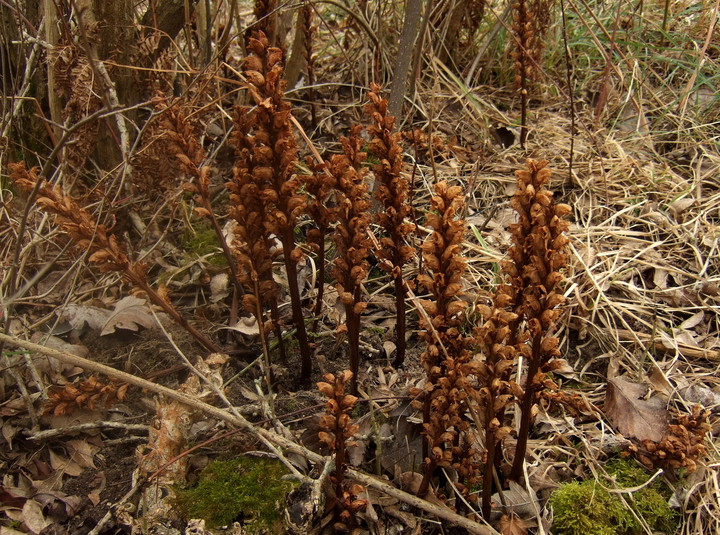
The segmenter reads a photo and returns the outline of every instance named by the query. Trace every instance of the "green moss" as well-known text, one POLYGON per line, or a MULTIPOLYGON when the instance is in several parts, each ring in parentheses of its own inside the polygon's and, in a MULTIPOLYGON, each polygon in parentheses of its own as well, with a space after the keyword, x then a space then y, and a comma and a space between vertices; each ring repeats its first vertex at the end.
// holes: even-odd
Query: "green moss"
POLYGON ((249 457, 243 457, 235 460, 214 461, 208 465, 201 475, 198 484, 194 488, 177 490, 176 502, 179 510, 186 519, 195 518, 205 519, 209 528, 232 524, 233 520, 241 516, 246 524, 247 533, 260 533, 264 530, 274 533, 282 531, 281 506, 287 494, 294 487, 294 483, 281 479, 287 472, 281 463, 273 459, 249 457))
POLYGON ((184 237, 182 245, 185 252, 193 256, 202 256, 209 255, 208 260, 209 264, 221 266, 227 264, 227 260, 221 252, 221 245, 214 230, 208 224, 204 223, 195 227, 194 231, 188 231, 184 237))
POLYGON ((636 516, 642 518, 654 532, 674 533, 679 523, 679 515, 669 507, 668 500, 672 492, 662 481, 657 479, 648 485, 644 486, 652 475, 633 460, 618 458, 608 462, 604 468, 615 479, 619 488, 629 488, 643 486, 643 488, 631 494, 624 494, 625 501, 632 509, 628 509, 619 496, 608 492, 594 481, 575 482, 563 485, 551 495, 550 502, 554 512, 553 534, 558 535, 641 535, 644 531, 636 516))
POLYGON ((680 519, 678 513, 671 509, 668 502, 672 494, 672 490, 660 478, 656 478, 651 484, 645 485, 650 478, 652 474, 632 459, 614 458, 607 463, 605 468, 608 473, 613 476, 620 487, 636 487, 643 486, 643 488, 633 493, 630 497, 630 501, 637 514, 642 517, 653 530, 673 533, 678 526, 680 519))
POLYGON ((554 512, 553 531, 554 535, 603 535, 630 534, 636 523, 631 512, 625 508, 621 500, 604 489, 593 480, 581 482, 573 482, 563 485, 551 495, 550 502, 554 512))

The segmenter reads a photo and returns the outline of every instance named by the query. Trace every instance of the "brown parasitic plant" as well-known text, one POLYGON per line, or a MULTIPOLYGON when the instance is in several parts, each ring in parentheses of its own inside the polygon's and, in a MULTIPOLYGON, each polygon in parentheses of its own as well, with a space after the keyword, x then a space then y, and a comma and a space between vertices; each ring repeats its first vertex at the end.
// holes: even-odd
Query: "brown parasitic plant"
POLYGON ((33 191, 37 193, 37 205, 44 211, 55 214, 55 222, 73 241, 77 248, 85 251, 89 254, 88 261, 96 265, 101 272, 118 272, 124 280, 146 295, 151 302, 158 306, 207 349, 213 352, 219 352, 220 348, 188 322, 177 310, 170 301, 167 288, 163 285, 156 291, 147 280, 148 265, 141 261, 132 261, 127 255, 125 245, 102 224, 98 223, 89 212, 81 207, 57 185, 53 185, 40 179, 37 168, 26 169, 24 162, 8 165, 11 180, 21 189, 27 192, 33 191))
POLYGON ((396 330, 396 357, 393 364, 397 367, 403 364, 406 350, 406 342, 405 283, 403 279, 403 267, 415 253, 414 247, 408 244, 415 229, 414 225, 408 221, 411 209, 408 197, 409 185, 407 178, 402 175, 404 165, 402 156, 403 152, 399 142, 401 134, 394 131, 396 118, 388 113, 388 102, 380 94, 380 87, 376 84, 372 84, 365 110, 372 120, 367 130, 371 137, 370 152, 379 159, 379 163, 372 166, 375 183, 375 197, 382 207, 376 215, 376 220, 385 235, 380 240, 380 248, 376 253, 382 268, 390 273, 394 286, 397 319, 396 330))
MULTIPOLYGON (((266 257, 270 250, 268 241, 271 235, 276 235, 282 245, 284 266, 287 274, 294 324, 301 354, 301 381, 309 380, 312 366, 297 276, 297 263, 304 255, 296 245, 294 235, 297 217, 305 209, 306 197, 298 192, 301 185, 296 173, 297 149, 291 125, 291 105, 284 99, 283 54, 281 49, 270 46, 266 36, 258 30, 247 41, 248 55, 245 59, 244 73, 247 81, 247 89, 254 106, 237 107, 234 118, 236 129, 233 139, 238 153, 233 182, 229 183, 235 195, 233 202, 253 203, 252 216, 245 219, 247 232, 252 227, 252 236, 241 237, 239 241, 249 248, 268 248, 261 254, 266 257)), ((269 273, 272 259, 268 257, 263 262, 264 273, 269 273)), ((269 288, 272 278, 264 275, 264 281, 269 288)))
POLYGON ((370 225, 370 202, 368 188, 364 182, 365 170, 362 165, 368 155, 361 151, 362 140, 359 135, 361 127, 357 126, 352 129, 349 137, 341 139, 345 154, 332 156, 327 165, 328 171, 334 178, 337 195, 333 218, 337 223, 334 237, 337 250, 333 271, 339 298, 346 311, 346 325, 349 343, 350 365, 353 375, 351 381, 351 392, 357 394, 357 376, 359 368, 359 343, 361 314, 367 305, 362 296, 362 285, 367 276, 369 267, 367 260, 371 244, 367 233, 370 225))
MULTIPOLYGON (((522 475, 524 460, 537 394, 548 383, 545 375, 556 368, 558 361, 554 359, 560 355, 558 338, 551 334, 560 315, 559 307, 564 301, 561 285, 563 278, 561 271, 567 262, 567 256, 564 250, 569 241, 565 233, 570 225, 565 218, 571 211, 570 205, 556 203, 548 186, 551 174, 547 161, 528 160, 526 169, 516 171, 517 190, 511 201, 511 205, 518 215, 518 221, 510 226, 513 244, 509 252, 509 259, 502 266, 514 291, 514 311, 524 323, 527 333, 517 340, 518 349, 527 362, 526 378, 521 403, 521 419, 514 460, 510 475, 511 479, 519 481, 522 475)), ((513 328, 519 329, 517 322, 513 328)))
POLYGON ((354 445, 352 438, 358 430, 358 426, 352 423, 350 414, 358 399, 355 395, 345 394, 346 383, 351 380, 353 375, 351 371, 347 370, 335 376, 331 373, 323 376, 324 381, 316 383, 320 391, 328 398, 326 405, 326 413, 321 417, 320 424, 323 430, 318 433, 320 441, 328 446, 334 458, 335 469, 331 476, 334 487, 335 496, 329 504, 329 508, 334 510, 335 517, 334 532, 352 532, 357 525, 356 514, 364 509, 368 504, 367 500, 357 497, 366 490, 362 485, 349 483, 345 477, 347 469, 347 447, 354 445))
POLYGON ((459 476, 457 487, 466 498, 471 498, 469 490, 478 480, 478 461, 474 445, 476 441, 470 425, 469 410, 470 392, 475 388, 469 378, 477 373, 478 362, 474 361, 470 349, 473 340, 462 332, 461 327, 467 303, 462 300, 462 280, 467 265, 461 253, 467 223, 460 217, 464 206, 464 192, 460 186, 449 186, 445 181, 435 185, 435 194, 431 200, 431 207, 426 217, 426 225, 434 231, 421 247, 427 272, 418 276, 418 283, 430 293, 429 299, 419 301, 428 316, 420 321, 421 335, 428 345, 421 359, 428 379, 423 390, 412 390, 419 400, 414 404, 423 411, 423 432, 426 440, 423 452, 425 461, 423 477, 418 494, 424 495, 437 468, 454 468, 459 476))

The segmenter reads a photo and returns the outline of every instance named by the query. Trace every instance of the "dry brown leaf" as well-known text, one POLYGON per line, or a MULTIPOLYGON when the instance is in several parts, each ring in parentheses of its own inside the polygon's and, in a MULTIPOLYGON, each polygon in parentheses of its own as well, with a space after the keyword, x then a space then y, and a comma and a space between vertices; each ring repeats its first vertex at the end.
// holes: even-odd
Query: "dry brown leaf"
POLYGON ((648 440, 659 443, 668 433, 668 424, 669 418, 665 402, 657 396, 645 399, 648 389, 646 385, 631 382, 621 377, 608 380, 605 404, 605 413, 615 429, 627 437, 631 437, 640 440, 648 440))
POLYGON ((127 296, 117 303, 114 310, 109 317, 102 329, 101 336, 107 335, 113 333, 118 329, 127 330, 137 332, 141 326, 150 329, 157 326, 155 318, 148 308, 145 300, 132 296, 127 296))
POLYGON ((500 533, 503 535, 526 535, 530 526, 523 520, 514 514, 509 515, 503 515, 500 520, 499 527, 500 533))
POLYGON ((27 500, 23 506, 22 515, 22 520, 27 527, 34 533, 38 534, 51 524, 52 522, 45 518, 40 504, 33 500, 27 500))

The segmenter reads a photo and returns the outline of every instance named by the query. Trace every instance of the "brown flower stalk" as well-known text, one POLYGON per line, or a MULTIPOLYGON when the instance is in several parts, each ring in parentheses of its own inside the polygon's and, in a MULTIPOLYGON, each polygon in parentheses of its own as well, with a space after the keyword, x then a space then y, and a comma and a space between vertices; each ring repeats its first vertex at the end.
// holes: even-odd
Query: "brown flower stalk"
POLYGON ((245 74, 248 92, 255 107, 241 107, 236 110, 235 117, 236 132, 233 138, 238 151, 234 182, 229 184, 234 196, 231 201, 246 206, 239 212, 233 212, 233 216, 241 226, 239 240, 244 251, 239 259, 247 265, 250 257, 258 255, 248 270, 250 277, 258 276, 258 284, 262 283, 261 293, 269 291, 273 284, 269 269, 271 264, 267 239, 274 234, 281 241, 291 300, 293 317, 302 359, 301 380, 308 380, 311 372, 311 359, 297 279, 297 263, 302 257, 302 252, 295 246, 294 231, 298 214, 304 210, 306 198, 298 193, 300 182, 295 174, 297 150, 290 120, 291 106, 284 98, 283 65, 283 51, 270 46, 263 32, 256 32, 248 40, 248 55, 245 60, 245 74))
MULTIPOLYGON (((126 248, 104 225, 97 223, 89 212, 81 208, 68 196, 63 193, 60 187, 44 183, 37 190, 37 203, 43 210, 55 214, 56 223, 73 241, 78 248, 89 252, 89 262, 95 264, 101 272, 119 272, 124 280, 144 292, 151 301, 158 306, 207 349, 213 352, 219 352, 220 348, 197 330, 178 312, 169 300, 167 288, 162 286, 157 291, 151 287, 147 279, 147 265, 142 262, 131 261, 125 252, 126 248)), ((37 167, 27 171, 24 162, 9 164, 10 178, 18 187, 26 191, 34 190, 39 179, 37 167)))
POLYGON ((465 221, 457 217, 464 208, 464 194, 462 188, 442 182, 437 184, 426 219, 427 226, 433 229, 432 236, 422 245, 423 257, 429 273, 418 275, 418 283, 429 291, 431 299, 420 301, 431 323, 421 318, 421 335, 428 345, 421 358, 427 377, 427 383, 421 397, 426 445, 424 449, 425 470, 419 491, 421 497, 425 492, 437 467, 453 467, 461 477, 456 487, 468 497, 468 489, 477 479, 477 465, 468 416, 468 392, 474 388, 467 378, 477 373, 478 363, 471 360, 470 346, 472 341, 460 331, 464 311, 467 305, 462 299, 462 280, 466 267, 461 251, 466 225, 465 221))
POLYGON ((485 437, 485 463, 482 492, 482 513, 484 518, 490 518, 491 506, 491 498, 494 486, 494 469, 499 460, 500 445, 511 429, 503 424, 505 410, 513 400, 518 388, 509 380, 514 367, 517 351, 514 341, 518 316, 509 310, 514 300, 514 289, 508 285, 502 285, 495 294, 492 305, 479 307, 479 311, 484 321, 475 331, 478 348, 485 359, 478 365, 477 376, 480 386, 479 390, 472 391, 480 409, 485 437))
POLYGON ((393 365, 400 366, 404 361, 406 349, 405 335, 406 329, 405 298, 406 294, 402 270, 414 253, 414 248, 406 244, 414 230, 414 225, 406 220, 411 210, 408 200, 409 183, 402 175, 403 166, 402 151, 399 141, 401 133, 393 132, 396 118, 388 114, 388 101, 380 96, 380 87, 376 84, 371 84, 370 101, 364 108, 373 120, 367 129, 372 138, 370 146, 372 152, 381 161, 372 168, 375 178, 375 198, 381 203, 382 209, 376 214, 376 220, 386 235, 380 239, 381 249, 376 252, 381 267, 389 272, 394 282, 397 314, 396 337, 397 354, 393 365))
POLYGON ((512 53, 515 71, 515 87, 520 91, 521 103, 521 121, 520 144, 524 149, 527 136, 527 112, 530 88, 532 83, 538 78, 543 46, 543 41, 549 22, 549 2, 545 0, 517 0, 514 5, 512 31, 515 38, 515 49, 512 53))
POLYGON ((333 209, 327 206, 327 201, 336 182, 332 175, 328 173, 325 163, 315 163, 308 156, 306 163, 311 170, 312 174, 302 177, 308 197, 305 212, 311 221, 315 224, 315 228, 310 229, 307 234, 307 244, 316 254, 317 277, 315 286, 316 294, 312 331, 316 332, 318 323, 322 310, 324 296, 326 269, 326 242, 327 234, 333 219, 333 209))
POLYGON ((174 101, 161 95, 152 99, 155 110, 143 133, 141 149, 132 157, 133 171, 133 183, 144 193, 157 195, 175 185, 173 181, 184 174, 196 179, 200 173, 200 168, 206 156, 200 140, 200 130, 197 116, 192 117, 192 109, 184 99, 174 101))
POLYGON ((347 470, 347 448, 354 444, 351 439, 358 430, 358 426, 351 423, 350 413, 359 399, 355 396, 345 394, 345 386, 353 375, 351 371, 347 370, 336 376, 327 373, 323 378, 324 382, 317 383, 320 392, 328 398, 326 405, 326 414, 322 416, 320 424, 324 430, 318 433, 320 441, 326 444, 333 453, 335 461, 335 470, 331 478, 335 488, 335 497, 329 506, 335 510, 336 521, 334 527, 336 532, 351 532, 357 523, 355 515, 367 506, 367 500, 359 499, 358 495, 365 491, 364 487, 358 484, 348 485, 345 479, 345 474, 347 470))
POLYGON ((521 479, 528 438, 532 421, 532 411, 538 392, 544 387, 546 374, 556 368, 554 358, 560 355, 558 338, 550 335, 560 314, 557 307, 564 302, 560 284, 563 279, 561 271, 567 261, 567 255, 563 252, 569 240, 565 234, 570 224, 563 218, 572 211, 568 205, 555 203, 552 194, 547 188, 551 173, 547 167, 548 161, 527 160, 527 169, 516 171, 518 188, 510 204, 518 214, 518 222, 510 226, 513 244, 509 252, 510 260, 503 265, 517 296, 514 310, 525 323, 527 330, 527 342, 519 340, 521 352, 528 362, 526 381, 521 406, 522 414, 515 455, 510 477, 516 481, 521 479))
POLYGON ((334 234, 337 251, 333 272, 340 301, 345 305, 350 358, 350 365, 352 373, 351 391, 354 395, 358 392, 356 379, 359 368, 359 342, 361 314, 367 305, 362 296, 362 285, 368 275, 368 264, 367 260, 371 243, 367 233, 370 223, 369 211, 370 205, 368 188, 364 183, 364 168, 360 167, 366 158, 366 153, 361 151, 362 141, 359 136, 361 127, 357 126, 352 129, 350 137, 341 139, 345 155, 334 155, 328 163, 328 171, 335 178, 338 197, 333 219, 338 222, 334 234))
POLYGON ((304 44, 305 44, 304 54, 306 62, 307 80, 307 97, 310 104, 311 114, 311 124, 313 129, 316 129, 318 124, 317 119, 317 107, 314 88, 315 80, 313 48, 313 41, 316 31, 313 22, 314 10, 308 1, 302 7, 299 16, 303 17, 304 44))

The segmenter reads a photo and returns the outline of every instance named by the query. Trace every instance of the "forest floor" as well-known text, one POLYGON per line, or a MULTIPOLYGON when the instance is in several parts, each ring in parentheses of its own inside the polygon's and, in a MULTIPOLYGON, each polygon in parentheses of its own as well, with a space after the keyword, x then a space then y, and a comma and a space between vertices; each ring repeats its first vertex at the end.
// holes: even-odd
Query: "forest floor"
MULTIPOLYGON (((517 143, 516 92, 480 84, 467 90, 440 63, 416 87, 415 112, 399 121, 420 244, 429 232, 421 225, 435 184, 444 179, 464 187, 468 230, 463 250, 468 265, 464 286, 469 332, 477 315, 475 307, 497 285, 499 268, 511 241, 508 226, 516 217, 508 202, 516 187, 515 173, 530 159, 549 160, 555 199, 572 207, 562 313, 556 329, 563 361, 552 377, 564 394, 541 397, 529 445, 524 485, 514 485, 495 498, 492 527, 478 520, 477 533, 589 533, 603 521, 584 509, 582 493, 569 496, 590 519, 583 528, 554 525, 564 504, 549 497, 570 482, 594 481, 635 515, 629 521, 608 505, 591 505, 618 525, 610 533, 720 533, 720 147, 718 129, 720 106, 710 83, 697 89, 682 106, 660 91, 638 108, 632 105, 621 84, 603 89, 597 79, 574 101, 574 116, 564 95, 544 84, 532 100, 527 147, 517 143), (596 120, 598 94, 607 90, 603 120, 596 120), (655 490, 667 507, 648 504, 647 489, 655 490), (678 113, 659 114, 665 97, 678 113), (658 438, 656 422, 667 427, 658 438)), ((338 330, 344 312, 331 279, 325 283, 325 304, 311 337, 313 364, 312 386, 298 385, 299 355, 292 331, 286 336, 287 361, 272 353, 277 392, 267 393, 257 326, 247 321, 228 326, 233 304, 224 266, 215 262, 219 249, 181 191, 160 201, 139 195, 118 212, 118 230, 140 238, 134 247, 149 259, 152 280, 166 284, 176 308, 228 355, 212 355, 164 315, 153 310, 114 274, 99 274, 73 255, 61 256, 6 319, 8 335, 112 367, 227 410, 227 418, 185 406, 147 385, 143 388, 87 371, 67 361, 5 343, 0 363, 0 472, 0 535, 260 533, 285 533, 293 505, 309 503, 301 488, 250 483, 277 468, 267 465, 269 446, 259 428, 266 428, 288 441, 274 446, 294 469, 319 481, 328 475, 303 452, 327 455, 317 436, 326 401, 314 384, 348 367, 347 340, 338 330), (223 486, 252 488, 249 499, 223 486), (254 424, 253 429, 231 424, 241 417, 254 424)), ((359 429, 349 455, 350 465, 412 494, 422 469, 422 416, 411 407, 409 390, 425 381, 416 301, 408 301, 408 356, 403 367, 394 368, 396 310, 393 290, 381 270, 372 268, 364 289, 369 304, 362 317, 359 407, 352 414, 359 429)), ((359 515, 357 533, 465 533, 447 520, 364 482, 368 507, 359 515)), ((337 150, 336 134, 363 120, 363 91, 355 84, 320 87, 317 98, 329 104, 313 132, 308 110, 295 91, 287 93, 302 128, 322 154, 337 150)), ((39 211, 27 219, 36 242, 21 268, 26 281, 68 243, 39 211)), ((212 185, 218 193, 232 172, 232 145, 214 130, 227 119, 218 109, 203 118, 208 153, 214 154, 212 185)), ((307 318, 314 302, 317 261, 310 253, 298 265, 307 318)), ((1 217, 16 233, 25 200, 4 188, 1 217)), ((291 324, 286 276, 278 270, 281 318, 291 324)), ((332 517, 315 504, 311 529, 330 529, 332 517)), ((458 506, 453 497, 430 495, 426 500, 436 507, 458 506)), ((412 280, 419 270, 419 254, 406 266, 405 277, 412 280)), ((504 447, 505 460, 511 463, 515 440, 510 436, 504 447)), ((3 266, 13 262, 8 244, 3 266)))

